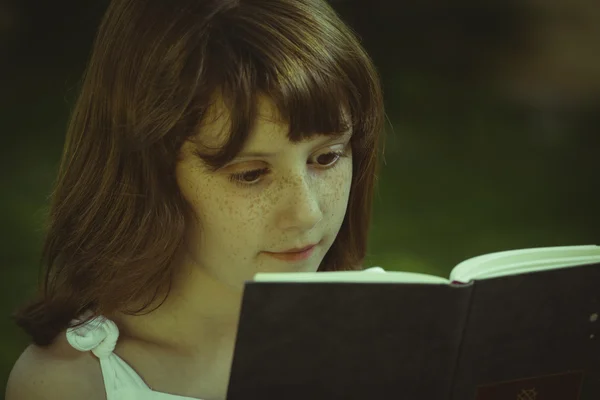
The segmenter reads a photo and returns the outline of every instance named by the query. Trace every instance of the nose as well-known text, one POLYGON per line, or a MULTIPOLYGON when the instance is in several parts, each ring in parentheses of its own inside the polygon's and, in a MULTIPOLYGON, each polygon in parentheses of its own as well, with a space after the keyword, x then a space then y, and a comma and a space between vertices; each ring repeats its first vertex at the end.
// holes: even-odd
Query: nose
POLYGON ((285 195, 281 197, 283 204, 279 220, 280 228, 283 230, 295 229, 299 231, 307 231, 311 229, 322 220, 323 214, 319 202, 319 195, 318 180, 313 180, 305 175, 298 177, 290 178, 287 184, 283 185, 282 191, 285 195))

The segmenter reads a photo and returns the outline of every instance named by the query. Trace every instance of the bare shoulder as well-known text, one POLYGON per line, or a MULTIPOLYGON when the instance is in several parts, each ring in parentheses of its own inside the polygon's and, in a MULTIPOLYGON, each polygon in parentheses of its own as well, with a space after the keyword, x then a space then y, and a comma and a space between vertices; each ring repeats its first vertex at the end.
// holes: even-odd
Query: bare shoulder
POLYGON ((89 352, 81 352, 71 347, 67 341, 65 335, 61 334, 53 344, 47 347, 40 347, 33 344, 28 346, 17 360, 10 374, 6 390, 6 400, 16 400, 75 399, 106 400, 106 395, 101 370, 98 360, 89 352))

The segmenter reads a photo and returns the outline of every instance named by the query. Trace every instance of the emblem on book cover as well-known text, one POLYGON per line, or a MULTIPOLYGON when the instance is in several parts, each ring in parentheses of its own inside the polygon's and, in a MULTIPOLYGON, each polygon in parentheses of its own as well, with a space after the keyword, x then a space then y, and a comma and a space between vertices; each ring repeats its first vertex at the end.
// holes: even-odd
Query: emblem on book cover
POLYGON ((531 388, 533 389, 523 389, 517 396, 516 400, 536 400, 537 398, 537 392, 535 388, 531 388))
POLYGON ((583 379, 583 370, 577 370, 554 374, 501 382, 483 385, 477 387, 476 400, 553 400, 579 400, 583 379))

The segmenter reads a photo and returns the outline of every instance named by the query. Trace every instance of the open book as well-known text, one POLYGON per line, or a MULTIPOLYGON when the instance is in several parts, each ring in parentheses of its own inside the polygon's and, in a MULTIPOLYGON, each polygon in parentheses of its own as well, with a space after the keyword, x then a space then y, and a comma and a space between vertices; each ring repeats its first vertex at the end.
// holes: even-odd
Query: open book
POLYGON ((508 399, 587 400, 600 399, 600 246, 589 245, 525 249, 487 254, 464 261, 455 267, 448 278, 409 272, 387 272, 378 267, 360 271, 304 273, 260 273, 245 285, 227 398, 231 400, 251 398, 272 399, 401 399, 485 400, 508 399))
POLYGON ((460 263, 452 269, 449 279, 437 276, 411 272, 391 271, 381 275, 385 270, 380 267, 373 267, 363 271, 349 271, 306 273, 257 273, 253 280, 259 282, 333 282, 426 283, 436 284, 453 282, 464 283, 476 280, 569 267, 600 262, 600 246, 592 245, 581 245, 524 249, 498 252, 474 257, 460 263))

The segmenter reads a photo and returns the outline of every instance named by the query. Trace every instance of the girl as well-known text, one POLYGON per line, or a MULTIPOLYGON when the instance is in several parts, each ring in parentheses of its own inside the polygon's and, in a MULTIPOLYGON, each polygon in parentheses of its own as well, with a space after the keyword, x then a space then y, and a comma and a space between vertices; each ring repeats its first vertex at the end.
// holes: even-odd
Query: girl
POLYGON ((38 297, 16 312, 16 322, 34 339, 12 369, 6 399, 225 399, 243 286, 256 272, 329 271, 363 268, 383 117, 382 93, 375 68, 357 39, 324 0, 112 0, 101 23, 70 123, 52 202, 43 260, 47 272, 38 297))

